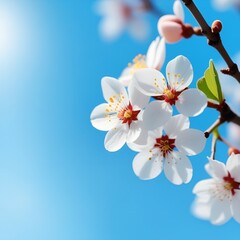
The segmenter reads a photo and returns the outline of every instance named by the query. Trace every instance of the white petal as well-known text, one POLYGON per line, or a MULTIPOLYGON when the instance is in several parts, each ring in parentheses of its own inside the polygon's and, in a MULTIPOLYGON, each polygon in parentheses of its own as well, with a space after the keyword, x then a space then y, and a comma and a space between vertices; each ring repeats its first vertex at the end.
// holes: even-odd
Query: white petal
POLYGON ((189 119, 185 116, 180 114, 172 117, 171 118, 164 126, 164 130, 166 134, 167 135, 171 138, 176 138, 177 134, 181 131, 189 128, 190 124, 189 119))
POLYGON ((142 109, 147 106, 148 103, 150 99, 150 97, 145 95, 136 88, 133 82, 132 81, 129 85, 128 90, 130 103, 134 106, 136 106, 140 108, 141 109, 142 109))
POLYGON ((118 79, 125 87, 129 86, 129 85, 133 78, 133 74, 132 70, 133 71, 131 67, 128 67, 124 69, 121 74, 119 78, 118 79))
POLYGON ((193 77, 193 71, 192 66, 189 60, 185 57, 181 55, 179 56, 178 56, 169 62, 166 67, 166 72, 168 81, 170 86, 174 89, 178 91, 181 91, 190 85, 192 81, 193 77))
POLYGON ((201 195, 201 196, 204 195, 204 196, 211 195, 212 193, 212 191, 210 191, 216 187, 216 180, 212 179, 206 179, 201 181, 200 181, 194 186, 193 191, 194 194, 201 195))
POLYGON ((167 155, 164 164, 164 171, 165 175, 169 181, 170 181, 174 184, 179 185, 183 183, 187 183, 191 180, 192 176, 192 167, 191 163, 187 157, 181 153, 174 151, 173 152, 167 155))
POLYGON ((143 180, 147 180, 152 179, 156 177, 161 173, 162 169, 162 157, 153 149, 151 153, 149 150, 141 152, 135 156, 134 160, 133 161, 133 168, 134 172, 139 178, 143 180))
POLYGON ((234 197, 233 195, 232 206, 232 211, 234 219, 239 223, 240 223, 240 194, 239 189, 237 192, 236 190, 234 197))
POLYGON ((139 136, 141 132, 141 126, 139 121, 134 121, 136 122, 132 122, 130 126, 127 138, 127 142, 134 142, 139 136))
POLYGON ((106 131, 107 131, 114 128, 119 122, 119 120, 117 117, 117 116, 116 112, 109 112, 105 111, 109 108, 109 105, 105 103, 103 104, 101 104, 94 108, 94 109, 92 112, 90 117, 92 125, 99 130, 106 131))
POLYGON ((209 165, 206 167, 209 169, 208 172, 213 178, 219 179, 223 179, 223 177, 228 176, 228 172, 225 166, 225 164, 219 161, 215 160, 213 160, 209 158, 209 165))
POLYGON ((117 151, 122 148, 126 141, 128 132, 126 124, 120 124, 118 127, 111 130, 106 134, 104 144, 106 149, 111 152, 117 151))
POLYGON ((148 130, 153 130, 161 126, 167 122, 170 118, 172 114, 172 109, 166 108, 165 109, 166 105, 164 102, 160 101, 152 101, 147 107, 143 113, 143 120, 144 128, 148 130))
POLYGON ((177 110, 181 113, 186 116, 196 116, 202 113, 206 107, 207 105, 207 98, 205 94, 199 90, 197 89, 186 89, 179 95, 175 105, 176 105, 177 110))
POLYGON ((156 56, 155 54, 155 59, 153 67, 158 70, 161 69, 162 66, 165 60, 166 54, 166 47, 165 40, 166 39, 162 38, 159 43, 157 47, 156 56))
POLYGON ((146 63, 149 68, 153 68, 154 63, 156 55, 157 47, 160 40, 160 39, 159 35, 155 40, 152 41, 147 51, 146 58, 146 63))
POLYGON ((104 99, 108 102, 115 106, 116 105, 118 104, 123 105, 128 105, 129 101, 126 89, 125 88, 117 79, 109 77, 104 77, 101 82, 104 99))
POLYGON ((176 16, 179 17, 184 23, 184 11, 181 3, 180 0, 175 0, 173 7, 173 11, 176 16))
POLYGON ((229 171, 231 175, 235 180, 235 181, 240 182, 240 154, 231 154, 228 159, 226 165, 227 170, 229 171))
POLYGON ((224 198, 221 202, 219 199, 214 199, 216 200, 212 203, 210 215, 210 220, 213 224, 217 224, 218 225, 226 223, 231 217, 232 215, 230 206, 230 202, 228 199, 224 198))
POLYGON ((160 41, 160 37, 157 37, 150 45, 148 51, 147 50, 146 60, 147 66, 150 68, 154 68, 159 70, 162 66, 164 62, 166 54, 166 50, 165 41, 163 37, 160 41))
POLYGON ((136 87, 144 94, 148 96, 157 96, 161 95, 166 87, 166 82, 164 77, 161 72, 158 71, 154 69, 148 68, 144 68, 146 69, 141 69, 136 72, 135 72, 133 81, 134 81, 136 87))
POLYGON ((148 141, 148 131, 145 129, 141 129, 141 131, 139 137, 133 142, 127 142, 128 147, 132 150, 135 151, 140 152, 145 150, 148 149, 152 148, 154 145, 153 143, 149 148, 148 141))
POLYGON ((209 220, 210 219, 211 205, 212 207, 211 203, 212 199, 207 199, 207 200, 203 198, 199 198, 197 197, 194 202, 192 206, 192 213, 197 217, 205 220, 209 220))
POLYGON ((195 129, 186 129, 180 132, 179 132, 176 138, 175 144, 179 151, 187 155, 195 155, 200 153, 204 148, 206 143, 206 139, 204 135, 204 133, 199 130, 195 129))

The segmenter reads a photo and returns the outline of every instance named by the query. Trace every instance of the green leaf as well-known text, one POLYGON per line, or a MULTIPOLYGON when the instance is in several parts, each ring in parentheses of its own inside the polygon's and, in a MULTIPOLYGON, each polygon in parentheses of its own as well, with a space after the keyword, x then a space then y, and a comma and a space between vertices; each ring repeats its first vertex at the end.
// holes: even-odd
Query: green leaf
POLYGON ((216 101, 220 103, 224 100, 224 98, 219 80, 219 78, 213 62, 211 59, 209 63, 209 68, 205 71, 204 75, 205 76, 198 80, 197 85, 198 89, 205 93, 205 94, 208 98, 208 99, 216 101))

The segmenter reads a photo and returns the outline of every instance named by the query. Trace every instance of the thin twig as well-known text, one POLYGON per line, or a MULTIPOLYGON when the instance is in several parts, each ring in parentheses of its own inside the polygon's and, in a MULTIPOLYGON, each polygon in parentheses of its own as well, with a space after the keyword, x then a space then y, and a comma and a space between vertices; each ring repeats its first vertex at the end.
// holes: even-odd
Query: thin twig
POLYGON ((225 122, 231 122, 237 124, 239 127, 240 125, 240 116, 238 115, 234 112, 232 110, 229 106, 224 100, 221 104, 217 104, 209 101, 208 103, 208 107, 211 108, 215 109, 220 112, 220 116, 219 120, 221 120, 221 124, 225 122))
POLYGON ((199 10, 194 3, 193 0, 182 0, 182 1, 190 11, 193 15, 199 24, 202 30, 202 34, 206 36, 208 40, 208 44, 216 49, 220 54, 228 66, 228 69, 221 71, 225 74, 231 75, 233 77, 240 83, 240 73, 237 64, 234 63, 223 45, 219 33, 214 33, 204 18, 199 10))
POLYGON ((223 123, 221 119, 222 118, 218 118, 204 133, 206 138, 208 138, 211 133, 223 123))
POLYGON ((214 134, 212 138, 211 150, 211 154, 210 158, 213 159, 215 159, 216 148, 216 144, 218 139, 214 134))

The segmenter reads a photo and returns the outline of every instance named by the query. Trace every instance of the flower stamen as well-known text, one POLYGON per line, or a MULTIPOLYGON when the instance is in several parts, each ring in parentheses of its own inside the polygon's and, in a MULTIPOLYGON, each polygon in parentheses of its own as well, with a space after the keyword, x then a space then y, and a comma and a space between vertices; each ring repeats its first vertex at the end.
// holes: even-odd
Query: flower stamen
POLYGON ((125 108, 118 112, 118 117, 121 121, 122 119, 122 123, 126 123, 130 126, 133 121, 137 121, 138 119, 137 117, 140 111, 141 110, 133 110, 133 108, 131 104, 129 102, 129 105, 125 108))
POLYGON ((175 146, 175 139, 172 139, 170 138, 166 135, 165 135, 161 137, 156 139, 156 142, 154 146, 155 147, 159 148, 161 152, 163 155, 163 157, 165 157, 171 152, 172 152, 175 146))

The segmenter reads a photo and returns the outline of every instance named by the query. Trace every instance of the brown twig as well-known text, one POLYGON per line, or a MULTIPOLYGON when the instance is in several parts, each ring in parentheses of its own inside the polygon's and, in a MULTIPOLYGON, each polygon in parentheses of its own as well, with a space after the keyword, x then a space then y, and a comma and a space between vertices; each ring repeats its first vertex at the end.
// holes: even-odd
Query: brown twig
POLYGON ((220 54, 228 66, 228 69, 225 69, 221 71, 225 74, 231 75, 233 77, 240 83, 240 73, 237 64, 234 63, 223 45, 220 36, 220 34, 216 32, 213 32, 211 28, 206 21, 199 10, 196 6, 193 0, 181 0, 190 11, 193 15, 199 24, 202 30, 202 34, 206 36, 208 40, 208 44, 216 49, 220 54))
POLYGON ((221 104, 211 103, 213 102, 208 102, 208 107, 211 108, 216 109, 220 114, 219 118, 205 131, 205 137, 208 138, 209 136, 214 130, 215 129, 221 125, 226 122, 231 122, 237 124, 239 127, 240 125, 240 116, 239 116, 234 112, 231 109, 228 104, 224 100, 221 104))

